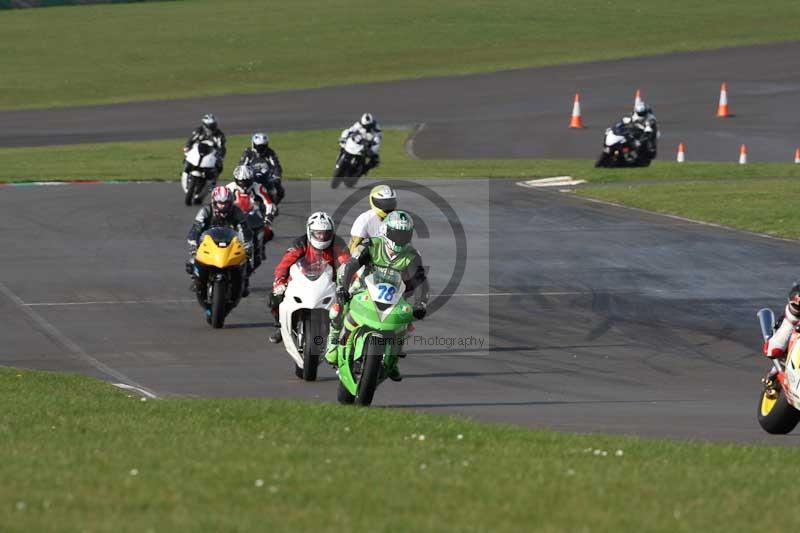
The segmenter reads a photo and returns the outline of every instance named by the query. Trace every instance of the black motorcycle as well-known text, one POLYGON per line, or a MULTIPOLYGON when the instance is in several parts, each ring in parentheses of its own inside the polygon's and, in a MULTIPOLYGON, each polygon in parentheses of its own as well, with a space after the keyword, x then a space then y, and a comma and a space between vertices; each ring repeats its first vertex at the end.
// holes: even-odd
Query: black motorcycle
POLYGON ((655 131, 642 130, 632 125, 621 122, 611 128, 607 128, 604 134, 603 150, 594 167, 647 167, 656 156, 655 131))

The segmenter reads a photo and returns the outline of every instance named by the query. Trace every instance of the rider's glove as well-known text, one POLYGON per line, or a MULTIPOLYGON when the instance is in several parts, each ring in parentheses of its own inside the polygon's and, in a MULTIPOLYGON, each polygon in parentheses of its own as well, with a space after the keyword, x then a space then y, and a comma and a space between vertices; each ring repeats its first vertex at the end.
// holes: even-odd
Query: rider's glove
POLYGON ((276 296, 279 296, 284 294, 286 290, 287 286, 285 281, 276 281, 273 285, 272 293, 276 296))
POLYGON ((350 298, 350 294, 347 288, 343 286, 338 288, 337 287, 336 295, 339 302, 344 303, 349 302, 350 298))
POLYGON ((416 306, 415 306, 412 313, 414 318, 415 319, 419 320, 423 319, 426 315, 427 314, 426 307, 423 305, 418 305, 416 306))

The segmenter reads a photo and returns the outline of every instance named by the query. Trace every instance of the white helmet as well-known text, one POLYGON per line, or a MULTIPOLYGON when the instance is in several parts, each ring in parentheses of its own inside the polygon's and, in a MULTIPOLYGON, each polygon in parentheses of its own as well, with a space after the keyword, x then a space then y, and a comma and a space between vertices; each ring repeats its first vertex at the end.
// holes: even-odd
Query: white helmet
POLYGON ((640 122, 645 120, 648 110, 647 106, 644 102, 640 101, 641 102, 637 102, 634 108, 634 111, 631 117, 633 122, 640 122))
POLYGON ((374 127, 376 122, 372 114, 370 113, 364 113, 360 119, 361 126, 367 129, 374 127))
POLYGON ((307 232, 307 236, 308 240, 314 248, 321 250, 325 249, 331 245, 334 237, 335 226, 332 218, 326 213, 321 211, 313 213, 308 219, 306 224, 307 232))
POLYGON ((255 175, 251 167, 246 165, 239 165, 234 169, 233 176, 235 183, 245 191, 249 190, 253 184, 255 175))
POLYGON ((253 149, 258 153, 263 156, 266 152, 269 142, 269 138, 267 134, 262 132, 258 132, 253 135, 251 139, 251 145, 253 149))

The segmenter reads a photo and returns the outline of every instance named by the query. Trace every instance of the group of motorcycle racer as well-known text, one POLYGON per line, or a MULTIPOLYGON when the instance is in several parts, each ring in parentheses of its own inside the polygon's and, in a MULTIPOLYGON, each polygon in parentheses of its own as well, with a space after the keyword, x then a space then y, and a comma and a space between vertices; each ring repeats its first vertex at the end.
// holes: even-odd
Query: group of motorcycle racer
MULTIPOLYGON (((351 294, 363 289, 363 279, 376 269, 392 270, 399 273, 406 285, 406 296, 413 297, 413 317, 418 320, 424 318, 429 296, 429 287, 421 256, 411 244, 414 227, 413 219, 409 213, 397 210, 397 193, 387 185, 372 187, 369 196, 370 208, 358 216, 352 227, 349 245, 336 234, 335 222, 326 212, 318 211, 308 216, 304 233, 296 238, 285 252, 275 268, 272 289, 267 298, 267 308, 274 318, 275 331, 268 339, 274 343, 282 342, 281 327, 278 310, 288 286, 290 267, 304 258, 322 261, 332 267, 336 280, 336 300, 330 309, 330 331, 325 359, 335 366, 337 346, 346 338, 342 326, 347 316, 351 294)), ((202 304, 208 280, 201 277, 194 265, 194 258, 202 233, 212 227, 229 227, 241 235, 248 258, 241 297, 249 296, 249 278, 266 257, 265 246, 273 237, 273 224, 285 192, 281 182, 283 170, 276 153, 270 146, 267 133, 252 134, 250 146, 246 148, 233 172, 233 181, 224 186, 215 186, 211 192, 211 202, 199 210, 187 236, 190 258, 186 265, 188 274, 193 278, 191 287, 202 304)), ((371 113, 364 113, 360 119, 341 133, 340 143, 350 135, 360 135, 368 141, 370 148, 365 166, 365 172, 378 166, 381 131, 371 113)), ((221 175, 226 142, 214 116, 208 113, 202 117, 202 125, 193 131, 186 145, 185 151, 196 142, 210 140, 220 153, 217 175, 221 175)), ((403 378, 396 365, 387 369, 386 376, 397 382, 403 378)), ((403 357, 398 346, 396 355, 403 357)))

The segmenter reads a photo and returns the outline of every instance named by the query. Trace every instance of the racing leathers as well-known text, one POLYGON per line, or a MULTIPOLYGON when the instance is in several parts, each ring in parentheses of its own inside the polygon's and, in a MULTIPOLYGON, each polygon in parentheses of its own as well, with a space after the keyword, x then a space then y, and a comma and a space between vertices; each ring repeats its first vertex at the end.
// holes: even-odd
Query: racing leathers
MULTIPOLYGON (((229 227, 238 233, 249 258, 251 257, 253 237, 252 231, 246 219, 246 215, 234 205, 227 216, 219 216, 214 214, 211 205, 206 205, 199 210, 187 236, 187 240, 190 250, 190 257, 186 265, 187 273, 191 275, 193 280, 193 288, 197 294, 198 300, 202 303, 206 288, 207 279, 202 279, 198 275, 198 269, 195 268, 194 259, 199 240, 203 232, 213 227, 229 227)), ((243 297, 248 296, 249 268, 245 275, 243 297)))
MULTIPOLYGON (((243 195, 249 196, 251 200, 259 209, 263 217, 263 244, 265 244, 273 239, 274 233, 272 229, 272 225, 275 217, 276 206, 271 195, 263 185, 255 183, 246 189, 241 186, 234 181, 232 181, 225 186, 234 194, 234 203, 236 203, 239 197, 243 195)), ((264 259, 263 250, 256 250, 260 256, 259 261, 264 259)), ((261 225, 256 226, 260 229, 261 225)))
POLYGON ((247 147, 243 152, 238 165, 248 165, 254 170, 256 183, 263 185, 268 191, 276 205, 280 203, 285 195, 285 190, 282 184, 282 176, 283 170, 275 150, 265 146, 262 153, 251 147, 247 147))
MULTIPOLYGON (((414 318, 420 319, 425 316, 430 291, 425 267, 417 250, 409 244, 400 252, 390 255, 384 242, 384 237, 376 237, 360 243, 350 259, 339 272, 337 279, 337 302, 331 308, 329 316, 331 321, 326 360, 332 364, 336 364, 336 347, 341 341, 342 328, 349 311, 349 295, 363 289, 363 278, 377 269, 390 269, 398 272, 407 287, 403 297, 412 302, 414 318), (362 267, 364 267, 363 277, 353 281, 355 274, 362 267)), ((394 380, 401 380, 399 371, 396 367, 387 369, 387 376, 394 380)), ((392 347, 399 352, 399 346, 392 347)))
POLYGON ((379 152, 382 139, 382 133, 379 127, 375 124, 368 128, 363 126, 360 121, 356 121, 352 126, 342 131, 339 142, 342 152, 344 149, 344 145, 347 139, 352 135, 360 134, 366 144, 364 175, 370 170, 379 166, 380 162, 379 152))
POLYGON ((289 280, 289 273, 291 266, 305 257, 310 261, 321 259, 331 266, 334 272, 338 271, 342 265, 346 264, 351 258, 350 253, 344 241, 341 237, 336 236, 328 247, 321 250, 314 247, 309 241, 308 236, 304 234, 296 239, 286 251, 274 270, 273 289, 268 298, 268 306, 274 319, 275 326, 277 330, 273 342, 280 342, 279 307, 283 299, 289 280))
POLYGON ((785 356, 791 335, 794 330, 800 323, 800 281, 796 281, 790 291, 787 304, 785 307, 784 316, 773 335, 764 344, 763 348, 765 356, 772 358, 779 358, 785 356))
POLYGON ((631 116, 630 128, 635 137, 640 140, 647 150, 652 159, 656 159, 657 151, 658 127, 656 117, 648 107, 647 110, 641 114, 634 112, 631 116))
MULTIPOLYGON (((211 141, 216 149, 218 153, 216 170, 216 174, 220 175, 223 169, 223 163, 226 153, 226 138, 223 132, 218 128, 212 130, 204 126, 199 126, 193 130, 184 146, 184 152, 188 152, 195 143, 206 141, 211 141)), ((190 170, 188 163, 184 160, 184 173, 190 170)))

